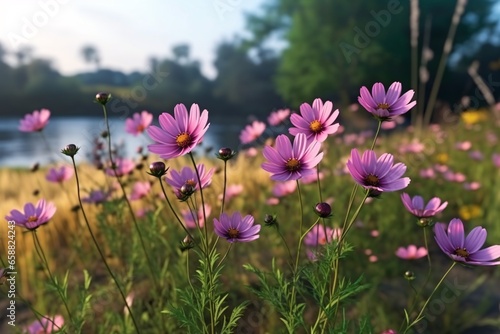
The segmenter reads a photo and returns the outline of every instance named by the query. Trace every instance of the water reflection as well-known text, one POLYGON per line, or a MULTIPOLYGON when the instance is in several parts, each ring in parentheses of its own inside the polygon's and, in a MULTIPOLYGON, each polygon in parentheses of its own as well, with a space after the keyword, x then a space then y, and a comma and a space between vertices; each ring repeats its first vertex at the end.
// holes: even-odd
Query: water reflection
MULTIPOLYGON (((83 117, 79 118, 55 118, 50 119, 49 123, 42 133, 23 133, 18 130, 19 119, 11 119, 1 118, 0 123, 0 166, 19 167, 30 167, 35 163, 46 164, 56 162, 69 162, 68 158, 59 153, 65 145, 73 143, 82 148, 77 158, 88 160, 92 150, 93 142, 106 128, 102 118, 83 117)), ((215 150, 222 146, 237 148, 239 144, 238 135, 245 123, 244 119, 223 118, 225 119, 210 119, 211 125, 204 138, 204 147, 212 146, 215 150)), ((124 119, 110 119, 110 127, 113 142, 117 144, 123 143, 127 156, 133 156, 139 146, 145 146, 151 142, 147 134, 136 137, 126 133, 124 129, 124 119)))

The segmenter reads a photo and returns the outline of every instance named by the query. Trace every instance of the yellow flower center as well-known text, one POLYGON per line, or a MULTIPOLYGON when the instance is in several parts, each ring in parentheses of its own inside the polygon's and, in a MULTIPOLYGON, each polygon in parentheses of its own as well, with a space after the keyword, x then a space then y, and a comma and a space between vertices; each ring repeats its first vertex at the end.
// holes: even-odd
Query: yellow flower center
POLYGON ((385 103, 379 103, 378 105, 378 109, 383 109, 388 110, 389 108, 389 104, 385 103))
POLYGON ((469 253, 465 248, 460 248, 455 250, 454 254, 464 258, 468 258, 470 254, 469 253))
POLYGON ((28 222, 36 222, 38 219, 38 217, 34 215, 33 215, 28 218, 28 222))
POLYGON ((311 122, 309 127, 312 132, 317 133, 322 131, 323 130, 323 126, 319 120, 315 120, 311 122))
POLYGON ((368 174, 370 175, 366 176, 364 180, 367 185, 373 186, 377 187, 379 185, 380 181, 378 177, 372 174, 368 174))
POLYGON ((184 132, 184 133, 179 134, 176 138, 176 142, 179 147, 184 148, 190 145, 191 143, 191 138, 189 134, 184 132))
POLYGON ((300 161, 294 158, 291 158, 287 160, 286 165, 286 169, 291 172, 292 172, 296 171, 300 169, 300 161))
POLYGON ((228 233, 227 231, 229 237, 233 239, 238 238, 239 234, 239 230, 236 229, 231 227, 231 228, 228 229, 228 233))

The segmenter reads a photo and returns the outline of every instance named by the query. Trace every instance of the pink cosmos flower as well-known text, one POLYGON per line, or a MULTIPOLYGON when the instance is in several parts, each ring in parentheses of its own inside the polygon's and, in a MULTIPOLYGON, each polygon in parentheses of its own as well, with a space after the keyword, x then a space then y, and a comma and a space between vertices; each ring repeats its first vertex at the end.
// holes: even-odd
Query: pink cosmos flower
POLYGON ((463 184, 464 189, 473 191, 477 190, 481 188, 481 184, 478 182, 474 181, 472 182, 467 182, 463 184))
POLYGON ((44 199, 40 199, 37 203, 36 207, 31 203, 26 203, 24 207, 24 213, 17 210, 11 210, 10 214, 4 218, 9 221, 15 221, 16 226, 20 226, 25 228, 29 230, 35 230, 40 226, 47 223, 53 216, 56 212, 56 208, 54 204, 50 202, 46 202, 44 199))
POLYGON ((317 224, 307 233, 304 239, 304 244, 308 246, 315 247, 319 245, 324 245, 340 238, 342 234, 342 229, 338 228, 333 229, 329 227, 326 227, 321 224, 317 224))
POLYGON ((338 109, 332 113, 333 105, 332 101, 327 101, 323 104, 321 99, 317 98, 313 102, 312 108, 308 103, 303 103, 300 107, 300 114, 292 114, 290 117, 291 122, 294 126, 289 129, 289 133, 295 136, 302 132, 307 136, 308 144, 313 140, 320 142, 326 141, 328 135, 336 133, 339 127, 339 123, 334 123, 340 113, 338 109))
POLYGON ((455 144, 455 148, 459 150, 465 151, 469 150, 472 146, 472 143, 469 141, 465 141, 461 142, 458 142, 455 144))
POLYGON ((436 177, 435 172, 433 168, 431 167, 429 168, 428 168, 420 170, 419 174, 421 178, 428 179, 432 179, 436 177))
MULTIPOLYGON (((231 184, 226 187, 225 201, 228 201, 242 193, 244 188, 243 185, 239 184, 231 184)), ((219 200, 222 200, 223 194, 220 194, 219 196, 219 200)))
POLYGON ((115 169, 111 168, 111 166, 109 166, 106 170, 106 174, 110 176, 115 176, 115 170, 116 172, 116 176, 120 176, 119 177, 130 174, 134 169, 135 168, 135 164, 132 160, 125 158, 117 158, 113 160, 115 164, 115 169))
POLYGON ((225 213, 222 214, 219 219, 213 218, 215 233, 220 237, 226 239, 229 243, 238 242, 249 242, 257 239, 262 225, 254 225, 254 217, 248 215, 243 218, 239 212, 235 212, 232 216, 229 216, 225 213))
POLYGON ((432 217, 441 212, 447 207, 448 202, 441 203, 441 199, 437 197, 432 198, 425 206, 424 199, 420 196, 414 196, 413 199, 406 193, 402 193, 401 197, 403 204, 407 210, 417 218, 427 218, 432 217))
POLYGON ((500 168, 500 154, 498 154, 494 153, 492 156, 492 160, 494 165, 498 168, 500 168))
POLYGON ((129 197, 132 201, 141 199, 148 195, 151 189, 151 185, 148 181, 143 182, 139 181, 134 183, 130 197, 129 197))
POLYGON ((140 113, 134 113, 132 117, 125 120, 125 131, 135 136, 136 136, 144 132, 144 131, 151 123, 153 119, 153 115, 145 110, 140 113))
POLYGON ((410 90, 400 97, 402 86, 400 82, 395 82, 391 84, 386 94, 384 85, 381 83, 376 83, 373 85, 371 94, 364 85, 360 90, 360 95, 358 98, 358 102, 369 112, 376 117, 383 121, 390 119, 395 116, 404 114, 416 105, 416 101, 410 102, 414 94, 414 90, 410 90))
POLYGON ((399 148, 399 152, 402 154, 407 153, 420 153, 424 151, 425 149, 425 145, 417 140, 415 140, 410 143, 405 144, 400 146, 399 148))
POLYGON ((380 334, 396 334, 398 333, 394 330, 392 329, 388 329, 384 331, 380 334))
POLYGON ((109 198, 110 194, 109 192, 105 192, 101 190, 92 190, 87 197, 82 198, 82 202, 86 203, 99 204, 104 202, 109 198))
MULTIPOLYGON (((178 171, 171 169, 170 172, 170 177, 172 178, 165 177, 165 181, 174 188, 174 192, 177 196, 181 195, 181 188, 184 186, 191 186, 193 191, 199 189, 199 185, 197 175, 195 170, 189 167, 183 167, 179 174, 178 171)), ((197 168, 200 178, 201 183, 201 187, 204 188, 210 185, 212 177, 216 169, 212 168, 206 171, 204 164, 198 164, 197 168)))
POLYGON ((446 165, 440 164, 436 164, 435 166, 434 164, 434 168, 437 172, 442 173, 444 173, 448 171, 449 169, 450 168, 446 165))
POLYGON ((472 151, 469 153, 469 157, 474 160, 479 161, 483 160, 484 158, 484 156, 481 151, 475 150, 476 151, 472 151))
POLYGON ((247 148, 249 149, 244 150, 244 155, 247 157, 256 157, 259 153, 258 149, 254 147, 247 148))
POLYGON ((321 143, 316 141, 308 143, 305 133, 300 133, 294 138, 293 147, 289 138, 285 135, 279 135, 276 140, 275 148, 270 146, 266 146, 263 151, 264 157, 268 160, 261 165, 263 169, 273 174, 270 179, 279 181, 296 180, 310 174, 315 173, 314 167, 316 167, 323 157, 323 153, 319 153, 321 143))
POLYGON ((346 165, 351 175, 356 182, 373 193, 374 197, 385 191, 395 191, 403 189, 410 183, 410 178, 406 177, 402 178, 406 170, 406 166, 402 163, 394 164, 394 159, 392 155, 387 153, 382 154, 377 160, 375 152, 371 150, 366 150, 361 158, 357 149, 351 149, 351 156, 346 165))
POLYGON ((58 168, 51 168, 46 175, 46 180, 51 182, 60 183, 61 183, 68 180, 74 175, 74 171, 72 167, 66 166, 62 166, 58 168))
POLYGON ((288 195, 292 193, 296 190, 297 186, 297 185, 296 181, 290 180, 291 181, 280 182, 276 183, 273 188, 272 192, 274 196, 278 197, 282 197, 288 195))
POLYGON ((278 205, 280 202, 279 198, 273 197, 271 197, 267 199, 266 202, 267 205, 272 206, 278 205))
POLYGON ((175 118, 171 115, 167 113, 162 113, 159 117, 160 128, 156 126, 149 126, 146 130, 148 134, 156 143, 148 146, 149 151, 157 154, 164 159, 170 159, 184 155, 191 152, 202 139, 209 127, 207 110, 203 110, 200 117, 200 110, 198 104, 192 104, 189 115, 186 108, 183 104, 177 104, 174 109, 174 114, 175 118))
POLYGON ((46 316, 40 319, 40 321, 37 320, 25 329, 28 334, 49 334, 57 332, 63 327, 64 323, 64 318, 60 315, 55 315, 54 317, 46 316))
POLYGON ((407 247, 399 247, 396 252, 395 254, 400 258, 406 260, 413 260, 421 258, 425 256, 427 256, 428 252, 426 248, 424 247, 420 247, 418 248, 414 245, 410 245, 407 247))
POLYGON ((242 144, 247 144, 252 142, 259 138, 264 132, 266 128, 266 127, 265 123, 259 121, 255 121, 251 124, 246 126, 241 132, 239 136, 239 138, 242 144))
POLYGON ((443 176, 447 181, 461 183, 465 181, 466 180, 466 176, 464 174, 460 173, 459 172, 455 173, 452 171, 448 171, 444 173, 443 176))
POLYGON ((23 132, 31 132, 42 131, 48 123, 50 116, 51 112, 47 109, 41 109, 40 111, 36 110, 30 114, 26 114, 24 118, 20 122, 18 129, 23 132))
MULTIPOLYGON (((310 174, 303 177, 302 178, 301 180, 302 184, 309 184, 314 183, 318 181, 318 174, 316 173, 312 174, 310 174)), ((321 181, 324 177, 324 174, 325 173, 321 172, 319 174, 319 178, 321 181)))
MULTIPOLYGON (((187 228, 192 229, 197 228, 197 222, 199 223, 199 227, 202 228, 204 227, 205 221, 203 214, 203 208, 200 206, 197 212, 198 213, 194 213, 190 211, 192 210, 182 210, 181 213, 183 217, 184 221, 185 224, 187 228)), ((211 212, 211 206, 207 204, 205 204, 205 211, 207 218, 210 216, 211 212)))
POLYGON ((491 266, 500 265, 500 261, 492 262, 500 257, 500 245, 491 246, 484 249, 479 250, 485 243, 488 231, 480 226, 473 228, 469 234, 465 237, 463 222, 457 218, 451 220, 446 231, 446 224, 442 223, 437 223, 434 227, 435 239, 441 250, 453 260, 459 262, 471 265, 491 266))
POLYGON ((270 113, 268 119, 268 123, 272 126, 276 126, 283 122, 287 119, 290 114, 290 110, 288 109, 281 109, 270 113))
POLYGON ((383 130, 388 130, 396 128, 397 124, 395 121, 386 121, 382 123, 381 128, 383 130))

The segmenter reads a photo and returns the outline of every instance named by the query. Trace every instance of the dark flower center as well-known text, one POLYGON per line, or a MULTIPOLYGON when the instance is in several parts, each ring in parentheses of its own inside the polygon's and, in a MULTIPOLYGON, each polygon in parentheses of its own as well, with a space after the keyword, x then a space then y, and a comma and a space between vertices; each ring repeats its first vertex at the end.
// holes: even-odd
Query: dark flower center
POLYGON ((312 132, 317 133, 321 132, 323 130, 323 126, 321 122, 319 120, 315 120, 311 122, 309 127, 312 132))
POLYGON ((34 222, 36 222, 38 219, 38 217, 34 215, 33 215, 29 217, 27 221, 31 223, 34 222))
POLYGON ((145 127, 141 124, 137 126, 137 131, 140 132, 144 131, 145 127))
POLYGON ((190 145, 192 140, 191 139, 190 135, 187 133, 186 132, 179 134, 176 138, 176 142, 179 147, 184 148, 190 145))
POLYGON ((289 158, 291 159, 288 159, 285 165, 287 170, 291 172, 292 172, 296 171, 300 169, 300 162, 298 159, 294 158, 289 158))
POLYGON ((469 253, 465 248, 459 248, 455 250, 454 254, 458 256, 462 257, 466 259, 468 258, 470 254, 469 253))
POLYGON ((186 181, 185 184, 185 185, 189 185, 190 186, 195 187, 197 183, 194 179, 190 179, 186 181))
POLYGON ((387 103, 379 103, 378 105, 378 109, 383 109, 388 110, 389 108, 389 104, 387 103))
POLYGON ((379 185, 380 181, 378 177, 372 174, 370 174, 366 176, 364 180, 366 184, 372 186, 377 187, 379 185))
POLYGON ((229 228, 227 232, 228 236, 232 239, 234 239, 238 238, 239 234, 239 230, 236 229, 231 227, 232 228, 229 228))

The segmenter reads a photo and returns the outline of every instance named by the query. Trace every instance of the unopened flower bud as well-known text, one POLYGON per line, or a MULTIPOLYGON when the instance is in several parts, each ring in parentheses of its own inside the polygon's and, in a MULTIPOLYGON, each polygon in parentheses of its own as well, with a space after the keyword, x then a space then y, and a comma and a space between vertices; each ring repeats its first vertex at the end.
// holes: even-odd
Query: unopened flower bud
POLYGON ((433 219, 429 217, 427 218, 423 217, 425 218, 421 218, 417 221, 417 225, 421 227, 433 226, 434 224, 433 219))
POLYGON ((272 215, 266 214, 264 220, 265 225, 268 226, 277 226, 278 224, 277 220, 277 216, 276 215, 272 215))
POLYGON ((316 214, 320 217, 323 218, 327 218, 331 216, 331 211, 332 213, 331 207, 328 203, 324 202, 316 204, 316 205, 314 209, 316 214))
POLYGON ((182 252, 183 252, 190 249, 194 248, 195 243, 194 242, 189 236, 186 236, 180 244, 180 248, 182 252))
POLYGON ((106 105, 106 104, 111 98, 111 94, 103 92, 100 92, 96 94, 96 102, 100 103, 102 105, 106 105))
POLYGON ((406 271, 404 275, 405 279, 409 280, 407 281, 414 280, 416 278, 415 274, 411 271, 406 271))
POLYGON ((61 153, 66 155, 70 157, 72 157, 76 155, 80 148, 78 147, 74 144, 70 144, 66 146, 61 150, 61 153))
POLYGON ((178 197, 178 199, 182 201, 186 201, 195 191, 195 186, 191 184, 187 183, 182 186, 181 185, 180 191, 177 197, 178 197))
POLYGON ((220 149, 219 150, 217 154, 216 153, 217 158, 222 159, 220 160, 226 161, 234 157, 236 153, 235 151, 230 148, 225 147, 220 149))
POLYGON ((107 138, 109 134, 108 131, 105 130, 101 132, 101 137, 103 138, 107 138))
POLYGON ((165 175, 165 174, 167 170, 165 165, 166 164, 160 161, 156 161, 156 162, 151 163, 149 167, 150 169, 150 175, 160 178, 161 176, 165 175))
POLYGON ((34 164, 31 169, 31 172, 35 172, 39 169, 39 165, 40 166, 38 162, 34 164))

